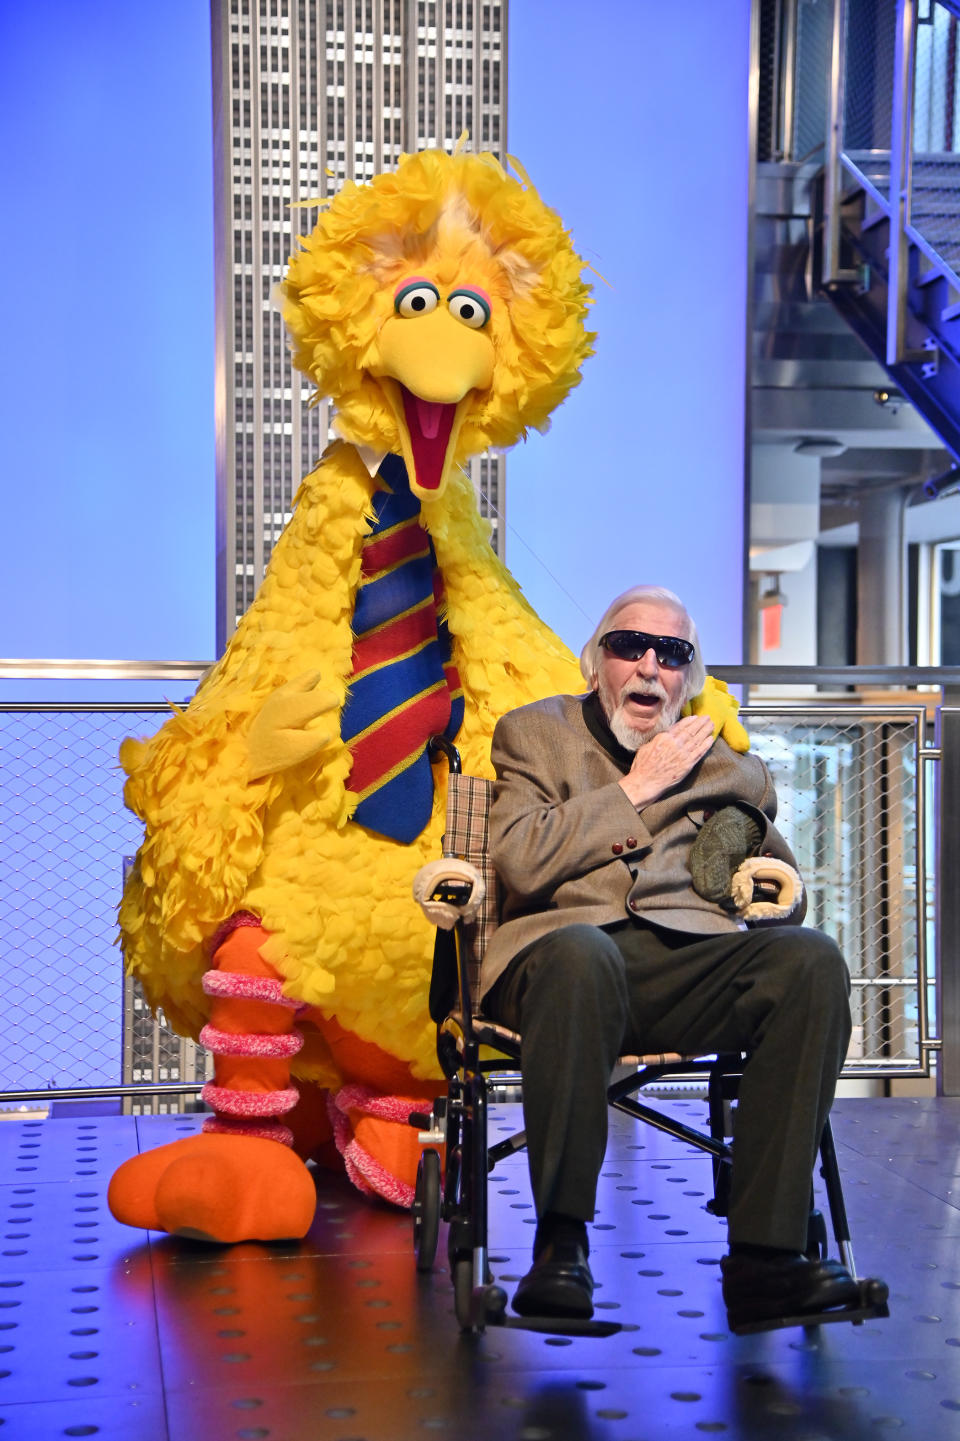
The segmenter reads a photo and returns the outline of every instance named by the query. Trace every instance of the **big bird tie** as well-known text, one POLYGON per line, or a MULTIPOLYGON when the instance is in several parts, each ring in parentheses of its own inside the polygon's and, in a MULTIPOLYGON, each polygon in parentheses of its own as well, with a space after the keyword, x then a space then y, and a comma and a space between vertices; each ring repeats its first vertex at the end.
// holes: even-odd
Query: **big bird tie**
POLYGON ((433 801, 433 778, 425 744, 434 733, 453 740, 462 724, 464 705, 459 676, 451 658, 450 634, 439 614, 443 588, 431 539, 419 522, 421 504, 411 492, 403 459, 390 453, 377 472, 383 487, 373 497, 375 520, 363 542, 360 583, 355 603, 353 665, 348 697, 341 718, 341 736, 353 755, 348 790, 358 798, 353 820, 371 830, 406 844, 414 840, 429 822, 433 801))

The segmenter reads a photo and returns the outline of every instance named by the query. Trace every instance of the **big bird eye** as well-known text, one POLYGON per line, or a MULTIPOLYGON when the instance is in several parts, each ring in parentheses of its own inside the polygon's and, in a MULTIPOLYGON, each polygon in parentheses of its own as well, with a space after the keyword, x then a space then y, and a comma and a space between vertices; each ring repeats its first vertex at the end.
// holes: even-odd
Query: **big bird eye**
POLYGON ((448 297, 448 303, 451 313, 469 327, 476 329, 482 329, 490 319, 491 305, 488 295, 478 289, 465 287, 454 290, 448 297))
POLYGON ((416 277, 402 283, 395 292, 394 302, 396 314, 406 318, 411 318, 431 312, 436 308, 439 302, 439 292, 431 282, 421 277, 416 277))

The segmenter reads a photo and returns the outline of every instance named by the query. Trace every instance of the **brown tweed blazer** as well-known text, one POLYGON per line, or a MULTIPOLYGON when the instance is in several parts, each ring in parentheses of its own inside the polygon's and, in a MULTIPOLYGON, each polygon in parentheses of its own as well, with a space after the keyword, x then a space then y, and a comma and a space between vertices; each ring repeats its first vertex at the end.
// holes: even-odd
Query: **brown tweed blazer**
MULTIPOLYGON (((495 727, 491 755, 497 777, 490 817, 490 851, 502 888, 501 918, 483 959, 481 990, 484 994, 522 948, 553 929, 579 922, 605 927, 634 916, 674 930, 701 935, 742 930, 743 924, 693 890, 686 858, 706 815, 733 801, 747 807, 762 827, 761 851, 796 865, 790 849, 773 826, 777 799, 766 767, 754 754, 739 755, 719 739, 681 784, 638 812, 618 784, 633 759, 610 734, 595 697, 555 696, 508 713, 495 727)), ((792 925, 803 919, 801 911, 789 917, 792 925)))

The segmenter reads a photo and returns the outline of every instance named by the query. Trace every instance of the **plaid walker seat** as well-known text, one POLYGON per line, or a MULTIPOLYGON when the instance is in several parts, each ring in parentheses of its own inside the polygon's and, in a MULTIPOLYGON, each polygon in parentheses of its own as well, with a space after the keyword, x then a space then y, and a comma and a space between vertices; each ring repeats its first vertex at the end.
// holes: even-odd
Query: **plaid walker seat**
MULTIPOLYGON (((455 746, 438 736, 430 742, 432 755, 445 755, 449 768, 443 859, 423 866, 414 883, 414 896, 438 927, 430 991, 430 1015, 437 1025, 437 1055, 448 1082, 448 1095, 437 1098, 431 1114, 412 1112, 409 1122, 418 1128, 424 1148, 418 1172, 413 1211, 413 1235, 417 1269, 431 1271, 436 1256, 441 1220, 449 1223, 448 1254, 457 1321, 464 1331, 481 1331, 489 1324, 572 1334, 609 1335, 621 1329, 618 1323, 506 1316, 506 1293, 492 1281, 488 1263, 487 1179, 497 1162, 525 1147, 523 1130, 489 1146, 487 1136, 487 1110, 491 1092, 507 1087, 511 1094, 522 1081, 520 1034, 483 1016, 479 1002, 482 954, 499 920, 499 883, 489 853, 489 813, 494 784, 487 779, 462 774, 455 746)), ((609 1106, 712 1156, 714 1194, 706 1208, 717 1216, 727 1215, 732 1157, 731 1115, 746 1058, 741 1054, 700 1057, 660 1053, 621 1056, 606 1096, 609 1106), (638 1098, 638 1093, 666 1077, 697 1077, 706 1081, 708 1129, 702 1132, 638 1098)), ((835 1242, 851 1277, 856 1273, 834 1141, 828 1117, 820 1143, 820 1161, 835 1242)), ((737 1327, 743 1332, 844 1320, 855 1323, 889 1314, 869 1279, 862 1280, 859 1306, 737 1327)), ((814 1205, 812 1188, 806 1254, 813 1259, 828 1257, 826 1219, 814 1205)))

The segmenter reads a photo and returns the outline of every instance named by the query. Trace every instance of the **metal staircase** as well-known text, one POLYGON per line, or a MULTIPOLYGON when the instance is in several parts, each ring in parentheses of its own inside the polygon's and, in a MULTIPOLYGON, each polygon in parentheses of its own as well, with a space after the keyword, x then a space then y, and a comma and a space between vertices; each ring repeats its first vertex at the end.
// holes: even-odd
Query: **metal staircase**
POLYGON ((960 0, 876 0, 871 4, 835 0, 826 164, 822 182, 817 253, 820 287, 887 372, 893 387, 914 404, 960 465, 960 153, 960 63, 957 31, 960 0), (916 148, 920 130, 931 148, 916 148), (866 66, 875 68, 865 81, 866 66))

